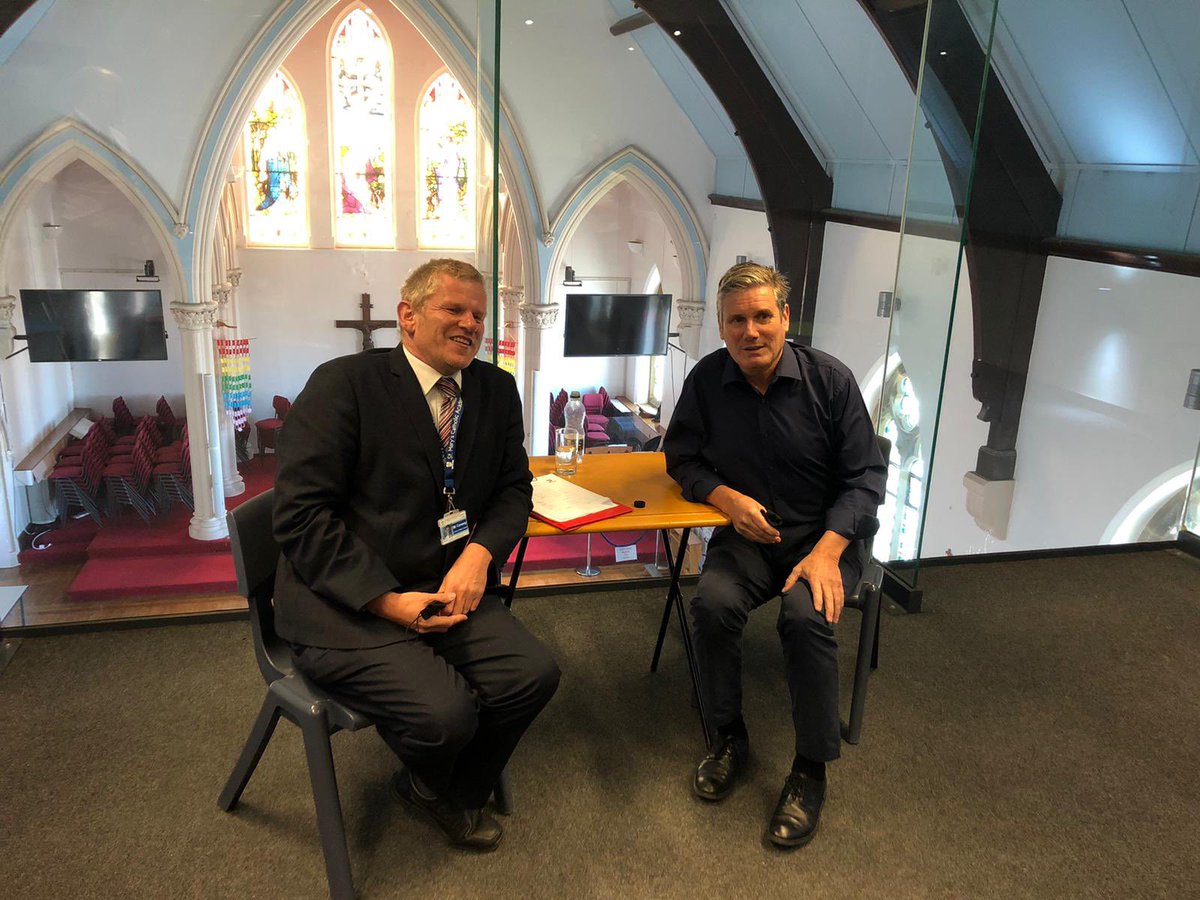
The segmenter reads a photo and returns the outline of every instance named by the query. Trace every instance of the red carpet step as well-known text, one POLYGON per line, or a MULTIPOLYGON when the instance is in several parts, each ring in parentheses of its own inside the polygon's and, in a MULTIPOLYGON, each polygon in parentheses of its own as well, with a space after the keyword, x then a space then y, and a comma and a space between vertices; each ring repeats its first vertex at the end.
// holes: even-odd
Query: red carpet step
POLYGON ((124 599, 133 597, 236 592, 236 579, 231 553, 219 553, 146 556, 93 559, 86 563, 68 590, 68 598, 77 601, 124 599))
POLYGON ((92 559, 123 557, 141 557, 171 555, 206 554, 229 552, 230 546, 228 539, 213 541, 198 541, 189 537, 187 530, 193 513, 183 505, 176 505, 168 515, 154 517, 148 524, 132 513, 126 513, 114 522, 99 530, 87 548, 87 558, 92 559))

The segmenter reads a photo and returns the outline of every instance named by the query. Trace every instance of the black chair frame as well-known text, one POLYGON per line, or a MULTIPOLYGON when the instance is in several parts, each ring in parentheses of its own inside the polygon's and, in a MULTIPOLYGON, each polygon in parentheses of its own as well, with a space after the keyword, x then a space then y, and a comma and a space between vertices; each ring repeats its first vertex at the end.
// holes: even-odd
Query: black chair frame
MULTIPOLYGON (((368 717, 336 701, 294 668, 289 645, 275 633, 273 595, 275 571, 281 553, 271 530, 275 489, 270 489, 226 513, 239 589, 248 602, 256 661, 268 688, 253 728, 217 803, 224 812, 234 810, 271 738, 281 716, 301 728, 324 855, 330 896, 338 900, 355 896, 330 737, 340 731, 356 731, 374 724, 368 717)), ((497 810, 506 815, 512 812, 511 792, 505 772, 496 788, 494 798, 497 810)))

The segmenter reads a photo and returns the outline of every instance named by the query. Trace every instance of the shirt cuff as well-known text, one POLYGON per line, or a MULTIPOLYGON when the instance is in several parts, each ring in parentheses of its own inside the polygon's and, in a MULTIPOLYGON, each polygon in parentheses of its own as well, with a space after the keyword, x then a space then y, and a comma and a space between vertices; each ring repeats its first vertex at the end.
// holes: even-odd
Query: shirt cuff
POLYGON ((852 541, 857 540, 868 540, 875 536, 879 528, 879 520, 875 515, 857 514, 849 510, 831 509, 826 518, 826 530, 834 532, 852 541))
POLYGON ((715 475, 703 475, 691 479, 686 483, 682 492, 686 500, 703 503, 711 492, 725 483, 715 475))

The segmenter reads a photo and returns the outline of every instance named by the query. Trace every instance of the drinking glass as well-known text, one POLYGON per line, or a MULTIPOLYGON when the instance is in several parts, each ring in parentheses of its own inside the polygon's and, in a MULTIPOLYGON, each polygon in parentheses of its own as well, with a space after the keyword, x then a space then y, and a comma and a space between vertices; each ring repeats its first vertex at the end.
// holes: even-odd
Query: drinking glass
POLYGON ((556 428, 555 435, 555 473, 560 476, 573 476, 576 472, 579 458, 582 453, 582 435, 576 428, 556 428))

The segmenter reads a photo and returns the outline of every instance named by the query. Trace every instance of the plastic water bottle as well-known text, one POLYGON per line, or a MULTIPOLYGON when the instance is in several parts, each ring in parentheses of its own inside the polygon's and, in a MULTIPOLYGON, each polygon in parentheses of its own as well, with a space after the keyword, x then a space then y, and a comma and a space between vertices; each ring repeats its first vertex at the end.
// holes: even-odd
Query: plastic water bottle
POLYGON ((579 442, 577 463, 582 463, 584 444, 586 439, 585 418, 585 408, 582 402, 580 392, 576 390, 570 392, 569 399, 564 408, 565 427, 575 429, 581 437, 579 442))

